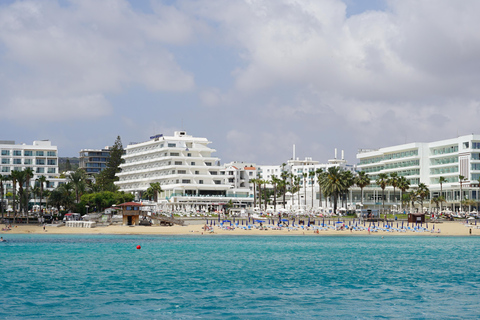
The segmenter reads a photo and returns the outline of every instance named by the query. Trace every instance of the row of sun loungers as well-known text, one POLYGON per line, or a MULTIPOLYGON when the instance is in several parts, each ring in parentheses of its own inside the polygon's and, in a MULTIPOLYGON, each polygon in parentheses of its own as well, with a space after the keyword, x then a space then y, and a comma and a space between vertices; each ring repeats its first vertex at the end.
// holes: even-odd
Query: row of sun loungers
POLYGON ((391 232, 404 233, 409 232, 424 233, 440 233, 440 229, 428 229, 422 226, 405 226, 401 227, 387 226, 372 226, 352 225, 350 226, 336 223, 332 225, 322 224, 318 226, 291 225, 257 225, 259 224, 241 226, 237 223, 232 225, 227 225, 221 222, 218 227, 225 230, 233 230, 239 228, 245 230, 259 229, 266 230, 292 230, 319 231, 334 230, 338 231, 347 230, 355 231, 386 232, 391 232))

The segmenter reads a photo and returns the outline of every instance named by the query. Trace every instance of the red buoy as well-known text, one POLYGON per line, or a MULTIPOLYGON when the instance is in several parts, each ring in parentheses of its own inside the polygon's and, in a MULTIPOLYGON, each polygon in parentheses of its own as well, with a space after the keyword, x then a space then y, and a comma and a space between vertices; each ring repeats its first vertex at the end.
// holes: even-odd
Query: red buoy
POLYGON ((136 249, 141 249, 141 246, 139 245, 137 245, 136 249))

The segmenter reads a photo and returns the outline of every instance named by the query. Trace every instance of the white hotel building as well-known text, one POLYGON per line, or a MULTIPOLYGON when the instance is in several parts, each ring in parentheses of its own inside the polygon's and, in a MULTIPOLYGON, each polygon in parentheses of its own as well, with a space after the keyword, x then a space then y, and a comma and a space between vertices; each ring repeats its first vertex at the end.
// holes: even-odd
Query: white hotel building
MULTIPOLYGON (((30 181, 31 188, 35 183, 36 179, 42 176, 46 176, 47 180, 45 187, 51 191, 66 180, 58 178, 59 171, 58 166, 58 153, 57 146, 53 146, 49 140, 33 141, 32 145, 22 144, 15 144, 15 141, 7 140, 0 140, 0 175, 10 175, 13 170, 21 171, 27 168, 31 168, 34 174, 30 181)), ((5 183, 4 193, 11 192, 13 187, 11 180, 5 183)), ((31 205, 35 199, 31 199, 31 205)))
MULTIPOLYGON (((460 199, 471 199, 480 202, 479 193, 480 163, 480 135, 472 134, 456 138, 428 143, 412 143, 373 150, 359 150, 357 157, 359 161, 358 171, 365 171, 370 177, 373 184, 379 173, 389 174, 396 171, 399 176, 405 176, 411 183, 410 187, 415 188, 420 183, 425 183, 430 190, 430 199, 440 195, 440 187, 439 178, 443 177, 448 181, 442 184, 443 194, 447 202, 442 205, 453 211, 460 211, 460 199), (465 177, 462 187, 463 196, 460 195, 460 175, 465 177)), ((367 204, 377 203, 381 202, 381 195, 378 191, 378 187, 372 186, 366 188, 364 192, 367 204)), ((394 199, 392 187, 386 187, 385 206, 392 206, 399 203, 400 195, 398 188, 394 199)), ((431 207, 436 205, 429 204, 429 200, 425 200, 424 207, 431 207)))
MULTIPOLYGON (((286 197, 286 201, 285 208, 291 210, 299 210, 316 211, 320 210, 327 211, 333 208, 333 204, 330 198, 325 196, 322 192, 320 201, 320 189, 318 183, 317 175, 310 177, 310 172, 316 172, 319 168, 325 172, 331 167, 339 167, 343 170, 350 171, 354 173, 356 169, 356 165, 349 165, 345 159, 343 149, 339 160, 337 157, 337 149, 335 149, 335 157, 326 163, 321 163, 308 157, 302 160, 295 158, 295 152, 292 159, 288 160, 285 166, 279 165, 262 165, 258 166, 258 175, 263 180, 271 181, 273 176, 281 180, 282 170, 300 178, 300 191, 292 195, 289 192, 286 197), (308 175, 304 179, 304 173, 308 175)), ((356 202, 360 201, 359 196, 357 200, 352 190, 346 197, 338 200, 340 205, 342 202, 345 207, 354 207, 356 202)), ((283 196, 277 200, 277 208, 283 207, 283 196)), ((267 184, 267 188, 273 188, 272 184, 267 184)), ((286 181, 291 182, 290 177, 286 181)))
POLYGON ((245 182, 245 175, 236 172, 240 169, 231 164, 227 167, 220 165, 220 159, 211 155, 215 150, 207 146, 212 143, 205 138, 189 136, 185 131, 176 131, 173 136, 158 135, 151 137, 148 141, 128 145, 122 158, 126 161, 121 165, 122 171, 117 174, 120 180, 114 183, 123 191, 135 194, 137 200, 141 198, 141 194, 149 188, 151 183, 159 182, 163 191, 159 195, 158 200, 164 204, 166 210, 183 210, 187 211, 200 210, 222 210, 228 202, 232 201, 234 207, 243 208, 250 206, 254 198, 250 196, 249 187, 245 182))

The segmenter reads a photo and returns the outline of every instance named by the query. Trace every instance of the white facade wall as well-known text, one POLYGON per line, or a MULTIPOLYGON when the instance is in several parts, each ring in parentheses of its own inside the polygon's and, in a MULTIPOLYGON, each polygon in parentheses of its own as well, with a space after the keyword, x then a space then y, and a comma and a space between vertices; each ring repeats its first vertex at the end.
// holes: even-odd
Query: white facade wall
MULTIPOLYGON (((122 171, 117 174, 120 180, 114 183, 121 188, 120 190, 136 194, 137 198, 150 187, 150 183, 159 182, 163 191, 159 196, 159 200, 165 200, 171 203, 178 204, 182 203, 191 205, 200 204, 213 204, 220 206, 231 200, 242 199, 242 205, 249 201, 248 188, 244 197, 237 197, 236 193, 232 191, 234 184, 228 183, 230 177, 226 173, 228 168, 221 165, 219 158, 211 156, 215 149, 207 147, 211 142, 204 138, 195 137, 188 135, 183 131, 176 131, 173 136, 158 135, 153 137, 148 141, 127 146, 123 158, 126 162, 121 165, 122 171)), ((236 170, 231 170, 233 178, 237 174, 236 170)))
MULTIPOLYGON (((32 145, 21 144, 17 144, 13 141, 0 141, 0 174, 5 175, 10 175, 11 171, 18 170, 20 171, 30 167, 34 173, 30 183, 33 187, 35 180, 41 176, 46 176, 48 180, 51 180, 48 186, 49 190, 58 186, 58 183, 53 182, 59 179, 53 179, 58 177, 59 172, 58 165, 58 153, 57 146, 53 146, 50 141, 46 140, 34 141, 32 145)), ((7 188, 11 188, 11 185, 7 184, 7 188)))
MULTIPOLYGON (((357 158, 360 162, 358 166, 358 171, 365 171, 371 178, 373 183, 379 173, 387 173, 396 172, 401 176, 405 176, 411 183, 411 187, 415 187, 420 183, 425 183, 431 192, 431 198, 440 195, 440 189, 444 190, 442 195, 447 199, 446 207, 458 212, 461 198, 466 199, 480 200, 478 187, 480 175, 480 135, 471 134, 455 138, 426 143, 413 143, 383 148, 376 150, 361 151, 357 154, 357 158), (401 157, 396 159, 390 159, 390 155, 406 153, 412 151, 416 154, 401 157), (465 177, 462 187, 463 196, 460 195, 460 175, 465 177), (439 177, 447 178, 447 182, 440 185, 439 177), (407 165, 392 168, 392 164, 402 163, 407 165)), ((394 189, 391 187, 386 188, 390 191, 394 189)))

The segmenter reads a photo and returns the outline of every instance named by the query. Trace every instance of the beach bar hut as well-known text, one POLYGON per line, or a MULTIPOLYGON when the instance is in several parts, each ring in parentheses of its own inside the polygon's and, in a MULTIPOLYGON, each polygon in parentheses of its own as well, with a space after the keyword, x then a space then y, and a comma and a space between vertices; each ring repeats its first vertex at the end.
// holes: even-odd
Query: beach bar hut
POLYGON ((139 223, 140 208, 143 206, 141 203, 130 202, 126 202, 118 205, 116 207, 121 209, 122 214, 123 218, 123 225, 138 225, 139 223))
POLYGON ((425 223, 425 214, 423 213, 409 213, 408 216, 408 222, 411 223, 425 223))

